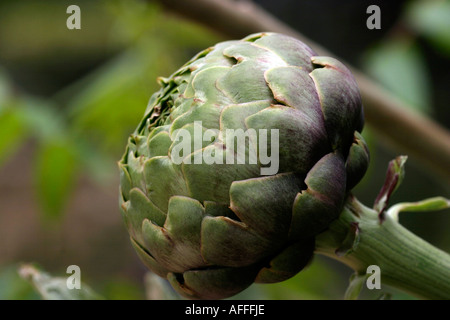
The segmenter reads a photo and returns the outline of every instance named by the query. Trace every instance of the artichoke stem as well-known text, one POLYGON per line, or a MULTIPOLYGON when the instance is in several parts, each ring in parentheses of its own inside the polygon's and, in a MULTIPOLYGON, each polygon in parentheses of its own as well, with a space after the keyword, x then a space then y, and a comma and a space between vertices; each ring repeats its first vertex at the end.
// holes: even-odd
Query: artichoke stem
POLYGON ((328 230, 316 237, 316 253, 322 254, 338 260, 352 268, 358 274, 362 275, 366 274, 367 267, 371 265, 377 265, 381 272, 381 288, 385 284, 407 292, 419 298, 430 299, 450 299, 450 255, 432 245, 410 232, 388 215, 381 223, 377 211, 363 206, 354 196, 349 196, 340 217, 331 224, 328 230))

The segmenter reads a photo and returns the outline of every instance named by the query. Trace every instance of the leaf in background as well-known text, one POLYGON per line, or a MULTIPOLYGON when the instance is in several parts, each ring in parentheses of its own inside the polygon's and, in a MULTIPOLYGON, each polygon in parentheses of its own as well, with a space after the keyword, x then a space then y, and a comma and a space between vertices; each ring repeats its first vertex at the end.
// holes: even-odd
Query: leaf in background
POLYGON ((428 114, 432 111, 431 91, 428 70, 419 48, 413 43, 404 39, 392 39, 382 43, 368 52, 363 60, 363 66, 366 72, 392 93, 412 107, 417 111, 428 114))
POLYGON ((101 300, 102 298, 89 287, 82 282, 80 289, 69 289, 67 285, 67 278, 59 277, 54 277, 42 271, 31 265, 23 265, 19 270, 20 276, 30 282, 44 300, 101 300))
POLYGON ((18 115, 19 111, 18 110, 10 109, 9 110, 3 109, 3 111, 0 110, 0 165, 20 147, 24 140, 26 132, 22 118, 18 115))
POLYGON ((17 99, 12 96, 12 85, 4 70, 0 67, 0 165, 20 147, 24 140, 26 132, 23 119, 21 117, 17 99))
POLYGON ((68 128, 64 121, 63 114, 59 112, 55 106, 51 102, 29 96, 20 97, 21 102, 20 107, 22 111, 21 114, 24 120, 25 125, 32 133, 37 140, 45 142, 48 141, 60 140, 64 138, 68 135, 68 128))
POLYGON ((110 278, 106 279, 100 290, 104 296, 108 300, 145 300, 144 290, 141 283, 122 278, 116 275, 114 278, 110 278))
POLYGON ((97 185, 104 187, 109 187, 113 179, 117 177, 117 159, 109 155, 83 139, 76 139, 74 142, 74 147, 78 154, 77 160, 79 160, 78 165, 83 168, 83 173, 87 175, 91 179, 97 183, 97 185))
MULTIPOLYGON (((334 299, 341 299, 346 288, 347 284, 344 277, 339 273, 339 269, 332 268, 335 266, 340 267, 335 262, 325 257, 316 255, 309 266, 292 278, 280 283, 270 284, 253 284, 250 288, 256 287, 262 291, 266 296, 262 298, 256 297, 258 299, 280 299, 311 300, 334 299)), ((245 297, 244 295, 243 299, 252 299, 255 297, 245 297)), ((249 290, 247 289, 244 293, 249 290)))
MULTIPOLYGON (((116 152, 122 150, 128 136, 134 129, 145 109, 150 95, 149 90, 145 87, 143 79, 148 65, 136 51, 128 51, 94 72, 89 79, 85 79, 84 89, 79 91, 68 104, 73 131, 79 138, 88 141, 104 152, 116 152)), ((151 54, 147 57, 151 60, 151 54)))
POLYGON ((129 0, 125 1, 104 2, 111 14, 116 15, 116 23, 112 33, 128 45, 127 49, 79 81, 60 92, 57 96, 66 102, 73 131, 82 139, 87 139, 101 151, 117 156, 122 153, 128 137, 135 129, 144 112, 150 97, 159 87, 156 81, 157 77, 169 75, 185 62, 199 51, 217 42, 218 37, 209 30, 191 22, 175 18, 170 15, 166 15, 163 10, 153 3, 129 0))
POLYGON ((53 141, 48 143, 43 144, 38 152, 37 157, 35 171, 36 169, 36 182, 38 197, 44 213, 44 218, 51 220, 58 218, 62 213, 71 191, 75 180, 75 174, 77 166, 75 154, 71 148, 71 144, 66 143, 63 141, 59 142, 53 141))
POLYGON ((450 1, 446 0, 436 1, 428 1, 415 1, 411 2, 406 11, 406 18, 409 25, 420 34, 424 35, 428 40, 440 50, 442 50, 448 55, 450 55, 450 1))
POLYGON ((355 272, 351 276, 349 280, 349 285, 345 293, 345 300, 357 300, 365 283, 367 278, 367 274, 362 274, 362 275, 355 272))
POLYGON ((178 300, 181 298, 173 289, 168 282, 168 281, 151 272, 147 272, 145 275, 144 282, 147 300, 178 300))
POLYGON ((10 86, 10 82, 6 75, 5 71, 0 66, 0 113, 7 107, 8 101, 10 98, 10 93, 11 89, 10 86))
POLYGON ((3 267, 0 271, 0 300, 34 300, 39 298, 30 283, 26 281, 20 277, 17 271, 17 266, 13 265, 3 267))
MULTIPOLYGON (((24 75, 30 76, 30 70, 40 71, 39 78, 33 78, 51 82, 53 73, 52 67, 59 67, 63 73, 70 72, 74 65, 79 66, 76 60, 88 61, 97 57, 104 58, 108 53, 113 52, 120 48, 113 35, 109 38, 107 37, 115 18, 107 13, 104 7, 103 1, 77 0, 76 4, 80 6, 82 13, 82 29, 75 32, 65 27, 67 17, 66 10, 70 3, 68 1, 52 0, 43 1, 27 0, 21 1, 0 1, 0 60, 20 65, 24 71, 24 75), (43 65, 49 68, 40 69, 43 65)), ((35 83, 33 87, 39 87, 42 83, 35 83)))
POLYGON ((141 1, 120 0, 116 1, 104 1, 104 6, 107 11, 109 11, 110 15, 114 17, 116 22, 112 29, 112 34, 116 37, 127 43, 139 41, 138 40, 143 36, 148 33, 150 29, 156 26, 160 21, 161 11, 155 3, 141 1))
MULTIPOLYGON (((5 126, 0 126, 0 135, 4 130, 8 143, 13 140, 15 131, 19 134, 20 130, 26 130, 35 138, 38 143, 38 150, 36 155, 35 168, 35 180, 38 198, 43 210, 44 218, 51 220, 59 217, 62 212, 73 186, 75 178, 75 172, 77 168, 77 160, 79 151, 73 140, 68 138, 70 134, 62 116, 51 104, 46 101, 28 96, 18 97, 14 110, 17 115, 16 119, 9 117, 5 122, 5 126)), ((3 134, 0 138, 0 157, 1 155, 3 134)))

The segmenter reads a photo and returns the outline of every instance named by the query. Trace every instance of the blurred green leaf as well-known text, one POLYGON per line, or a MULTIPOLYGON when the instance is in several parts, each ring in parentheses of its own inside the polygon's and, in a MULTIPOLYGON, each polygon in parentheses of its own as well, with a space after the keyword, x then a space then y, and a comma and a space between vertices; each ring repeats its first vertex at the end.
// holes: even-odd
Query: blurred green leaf
POLYGON ((121 53, 87 76, 58 94, 59 99, 66 100, 70 122, 74 133, 82 139, 87 139, 101 151, 117 156, 122 152, 128 136, 134 131, 146 108, 150 96, 159 89, 156 79, 160 76, 167 76, 199 51, 217 42, 218 37, 208 30, 193 23, 166 15, 156 4, 137 1, 113 1, 105 3, 110 12, 116 15, 116 24, 113 29, 128 45, 128 49, 121 53))
POLYGON ((348 300, 354 300, 358 299, 358 297, 362 290, 367 278, 366 274, 361 275, 357 273, 353 273, 350 278, 349 281, 349 285, 345 293, 345 299, 348 300))
MULTIPOLYGON (((117 1, 103 1, 95 7, 97 11, 109 16, 104 19, 115 22, 111 25, 111 41, 128 49, 48 100, 34 97, 16 90, 12 96, 12 84, 2 71, 0 75, 0 109, 8 112, 0 112, 0 161, 4 161, 15 149, 31 138, 38 146, 34 164, 36 191, 45 219, 55 219, 60 216, 70 196, 78 170, 106 185, 116 171, 115 161, 123 150, 127 138, 134 130, 146 107, 148 100, 152 93, 158 89, 156 78, 161 75, 167 75, 199 50, 217 41, 212 34, 201 27, 189 22, 166 16, 157 5, 138 1, 117 1), (120 36, 116 31, 122 30, 120 36)), ((16 6, 18 12, 31 12, 20 6, 16 6)), ((50 10, 58 10, 59 4, 55 2, 50 10)), ((48 43, 49 50, 53 48, 53 43, 48 43)))
POLYGON ((51 102, 33 97, 29 96, 20 96, 20 103, 18 106, 21 110, 21 115, 23 118, 27 127, 35 138, 39 141, 45 142, 64 139, 68 136, 68 129, 65 123, 63 114, 57 110, 55 106, 51 102))
POLYGON ((111 1, 109 0, 104 2, 106 10, 110 12, 111 16, 116 17, 116 23, 113 29, 114 35, 129 44, 137 42, 159 23, 161 12, 160 8, 154 3, 143 1, 137 1, 121 0, 111 1))
POLYGON ((12 95, 12 85, 4 70, 0 67, 0 165, 20 147, 24 140, 26 132, 24 122, 20 114, 21 110, 18 108, 16 99, 12 95))
POLYGON ((6 108, 10 93, 10 83, 6 76, 5 72, 0 66, 0 111, 1 113, 4 108, 6 108))
POLYGON ((111 278, 113 279, 108 279, 107 283, 103 286, 101 291, 105 296, 109 300, 143 300, 145 299, 144 295, 143 288, 137 284, 123 279, 117 278, 111 278))
POLYGON ((42 145, 37 155, 36 166, 36 180, 38 196, 44 213, 44 217, 50 220, 54 220, 60 216, 72 190, 75 179, 76 167, 76 158, 70 143, 52 141, 42 145))
POLYGON ((0 1, 0 58, 6 61, 11 61, 25 64, 28 68, 33 66, 38 67, 39 64, 49 66, 53 63, 60 61, 70 61, 74 62, 78 59, 91 59, 105 54, 107 50, 98 50, 106 47, 111 51, 116 50, 118 46, 115 35, 109 33, 114 20, 110 14, 106 14, 103 1, 78 0, 76 4, 82 9, 82 28, 74 32, 66 27, 66 20, 68 16, 65 11, 71 3, 67 1, 53 0, 40 1, 28 0, 21 1, 0 1))
POLYGON ((411 2, 406 11, 406 16, 408 24, 414 28, 418 33, 424 35, 433 44, 439 49, 444 51, 447 55, 450 55, 450 1, 446 0, 431 1, 427 0, 425 1, 415 1, 411 2))
POLYGON ((54 277, 40 270, 36 267, 32 265, 23 265, 19 270, 19 274, 25 279, 31 283, 39 294, 44 300, 101 300, 103 298, 93 291, 90 287, 83 283, 81 285, 81 289, 69 289, 67 283, 67 278, 59 277, 54 277))
POLYGON ((29 283, 19 276, 17 270, 17 266, 12 265, 1 268, 0 271, 0 300, 32 300, 40 298, 36 293, 33 288, 29 283))
POLYGON ((109 186, 113 178, 117 176, 117 159, 100 150, 84 139, 75 139, 73 148, 76 150, 78 154, 77 159, 79 168, 83 170, 84 174, 94 181, 100 186, 109 186))
POLYGON ((13 94, 12 83, 4 76, 3 78, 0 69, 0 163, 7 154, 10 154, 23 143, 28 137, 32 136, 38 141, 49 141, 60 140, 68 136, 68 130, 64 123, 63 116, 59 113, 51 102, 17 92, 13 94))
POLYGON ((88 80, 84 89, 75 96, 69 104, 73 129, 75 134, 82 139, 86 139, 103 151, 108 152, 122 150, 128 136, 134 129, 146 106, 150 94, 142 82, 142 78, 147 66, 136 52, 131 51, 124 54, 111 62, 96 72, 92 80, 88 80))
POLYGON ((431 91, 428 70, 423 57, 417 45, 405 39, 392 39, 382 43, 368 52, 363 59, 363 65, 366 72, 392 93, 421 113, 430 113, 432 110, 431 91))
POLYGON ((117 24, 113 30, 113 34, 117 37, 123 37, 128 44, 132 44, 150 40, 154 47, 162 46, 169 47, 174 50, 167 51, 167 56, 177 57, 181 59, 180 63, 184 63, 186 58, 184 50, 192 48, 196 51, 187 54, 189 58, 201 50, 223 39, 219 38, 218 34, 200 24, 166 12, 157 2, 147 1, 139 1, 121 0, 111 1, 104 1, 107 8, 116 19, 117 24))
POLYGON ((315 256, 311 264, 294 277, 283 282, 274 284, 252 285, 257 287, 267 296, 263 299, 286 299, 305 300, 338 299, 342 299, 346 288, 346 283, 345 278, 329 265, 329 260, 321 256, 315 256))
POLYGON ((144 282, 147 300, 178 300, 182 298, 173 290, 168 281, 151 272, 147 272, 144 278, 144 282))
POLYGON ((26 131, 24 125, 23 120, 18 114, 17 110, 10 109, 6 110, 0 111, 0 165, 11 155, 20 147, 24 140, 26 131))

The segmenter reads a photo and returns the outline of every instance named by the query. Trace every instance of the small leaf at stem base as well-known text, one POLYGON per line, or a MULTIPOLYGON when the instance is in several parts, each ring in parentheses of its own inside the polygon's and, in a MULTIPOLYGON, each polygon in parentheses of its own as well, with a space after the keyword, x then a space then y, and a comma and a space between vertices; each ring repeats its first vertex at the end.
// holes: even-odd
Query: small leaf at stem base
POLYGON ((359 226, 357 222, 352 222, 351 224, 350 222, 350 227, 347 234, 340 247, 338 248, 337 248, 335 252, 337 256, 343 256, 348 254, 355 250, 358 245, 359 241, 359 226))
POLYGON ((376 199, 373 207, 375 211, 377 211, 379 215, 379 220, 381 224, 384 220, 384 214, 390 198, 393 193, 394 193, 401 183, 403 179, 404 175, 404 166, 407 160, 407 156, 397 156, 394 160, 390 161, 388 167, 386 175, 385 181, 376 199))

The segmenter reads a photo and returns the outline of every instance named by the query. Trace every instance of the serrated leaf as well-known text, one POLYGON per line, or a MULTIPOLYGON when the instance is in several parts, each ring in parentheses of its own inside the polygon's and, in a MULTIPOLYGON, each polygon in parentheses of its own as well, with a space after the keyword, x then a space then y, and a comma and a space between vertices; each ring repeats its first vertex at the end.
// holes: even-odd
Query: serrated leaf
POLYGON ((69 142, 65 141, 58 142, 53 141, 43 145, 38 152, 35 169, 38 198, 42 207, 45 219, 53 220, 59 217, 63 211, 75 181, 76 161, 76 157, 73 151, 72 146, 69 142))
POLYGON ((23 278, 31 283, 39 294, 44 300, 99 300, 103 299, 88 286, 82 283, 80 289, 69 289, 67 285, 67 279, 62 277, 54 277, 47 273, 42 271, 31 265, 24 265, 19 269, 19 273, 23 278))

